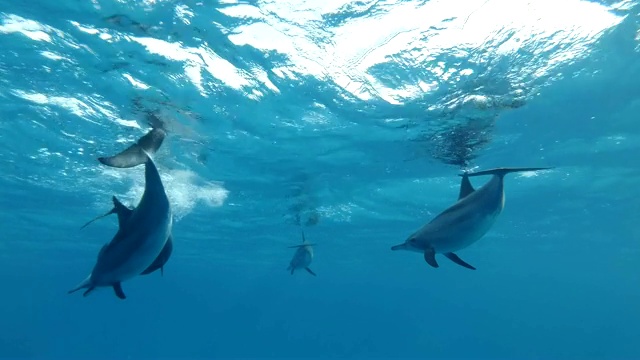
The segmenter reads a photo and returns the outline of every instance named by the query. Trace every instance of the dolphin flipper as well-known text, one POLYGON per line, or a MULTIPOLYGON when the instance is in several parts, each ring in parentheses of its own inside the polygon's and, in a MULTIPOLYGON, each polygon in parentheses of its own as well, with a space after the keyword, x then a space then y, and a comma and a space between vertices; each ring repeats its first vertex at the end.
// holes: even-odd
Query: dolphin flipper
POLYGON ((304 268, 312 275, 314 276, 318 276, 308 267, 304 268))
POLYGON ((167 239, 166 243, 161 252, 156 258, 140 275, 146 275, 151 273, 159 269, 161 270, 161 275, 163 275, 163 267, 169 259, 172 252, 173 245, 172 242, 172 236, 170 235, 167 239))
POLYGON ((468 175, 466 173, 462 175, 462 179, 459 194, 458 200, 459 200, 469 195, 475 191, 475 190, 470 182, 468 175))
POLYGON ((110 157, 99 157, 98 159, 102 164, 113 167, 122 168, 128 168, 144 164, 147 160, 147 154, 152 155, 159 149, 167 133, 161 128, 154 128, 137 141, 137 142, 118 154, 110 157))
POLYGON ((459 175, 464 177, 467 176, 495 175, 503 178, 506 174, 516 172, 536 171, 553 169, 553 167, 541 167, 519 168, 508 168, 504 167, 502 168, 496 168, 477 172, 471 173, 466 173, 463 175, 459 175))
POLYGON ((122 299, 126 299, 126 296, 123 291, 122 287, 121 282, 118 282, 113 284, 113 288, 115 293, 118 298, 122 299))
POLYGON ((455 263, 464 267, 472 270, 476 270, 476 268, 462 260, 461 258, 454 253, 452 252, 448 252, 450 253, 444 253, 445 256, 455 263))
POLYGON ((427 263, 431 266, 435 268, 438 268, 439 266, 435 258, 435 253, 434 249, 430 248, 431 249, 426 249, 424 253, 424 258, 427 263))

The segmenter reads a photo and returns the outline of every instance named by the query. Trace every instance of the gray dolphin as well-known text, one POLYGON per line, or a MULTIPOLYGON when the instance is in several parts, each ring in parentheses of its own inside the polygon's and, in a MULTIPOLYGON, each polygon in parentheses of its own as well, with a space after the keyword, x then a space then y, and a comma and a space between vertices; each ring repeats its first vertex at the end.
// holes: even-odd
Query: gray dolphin
MULTIPOLYGON (((164 123, 154 116, 148 124, 153 128, 135 143, 116 155, 108 157, 99 157, 98 159, 102 164, 113 167, 122 168, 128 168, 143 164, 146 160, 146 154, 153 156, 161 146, 166 135, 166 131, 164 127, 164 123)), ((159 269, 163 276, 163 267, 169 259, 171 255, 173 247, 172 237, 170 234, 162 251, 151 265, 140 274, 143 275, 149 274, 159 269)), ((114 213, 118 214, 119 226, 122 226, 122 222, 130 217, 133 211, 122 204, 118 199, 113 197, 114 207, 111 211, 88 222, 82 228, 96 220, 114 213)))
MULTIPOLYGON (((116 295, 122 299, 126 298, 121 286, 121 282, 128 280, 146 271, 162 252, 171 233, 173 218, 170 204, 157 169, 152 159, 144 149, 138 147, 146 158, 145 165, 145 189, 139 204, 129 215, 122 216, 118 231, 110 242, 104 245, 98 255, 96 263, 90 275, 76 287, 69 291, 69 294, 81 289, 87 288, 83 295, 86 296, 97 287, 113 287, 116 295)), ((139 161, 139 151, 130 151, 128 156, 113 157, 120 160, 119 164, 126 167, 139 161)))
POLYGON ((304 269, 312 275, 315 276, 317 275, 309 268, 313 258, 313 248, 311 247, 316 244, 307 243, 303 231, 302 232, 302 244, 298 245, 290 246, 287 248, 295 248, 297 249, 293 256, 287 269, 292 275, 296 269, 304 269))
POLYGON ((546 170, 552 168, 497 168, 478 172, 461 174, 462 178, 458 201, 441 213, 410 236, 404 243, 391 247, 391 250, 404 250, 423 253, 425 261, 435 269, 439 266, 435 258, 435 253, 441 253, 455 263, 469 269, 476 270, 453 252, 469 246, 481 238, 491 228, 502 211, 505 203, 504 186, 504 176, 509 173, 516 172, 546 170), (490 181, 476 191, 470 182, 469 176, 493 175, 490 181))
MULTIPOLYGON (((94 221, 112 214, 117 214, 119 227, 121 227, 131 216, 134 210, 127 207, 123 204, 113 195, 112 199, 114 206, 110 211, 103 215, 97 217, 91 220, 82 226, 81 229, 87 226, 94 221)), ((140 274, 143 275, 149 274, 159 269, 163 276, 163 268, 169 259, 171 255, 173 247, 172 240, 172 235, 169 236, 165 245, 161 252, 151 265, 140 274)))

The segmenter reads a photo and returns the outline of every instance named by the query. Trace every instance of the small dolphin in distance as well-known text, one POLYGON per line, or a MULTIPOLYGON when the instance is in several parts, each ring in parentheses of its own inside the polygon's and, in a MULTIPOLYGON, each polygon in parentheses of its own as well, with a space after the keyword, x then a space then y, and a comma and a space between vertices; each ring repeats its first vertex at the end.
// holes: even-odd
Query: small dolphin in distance
POLYGON ((291 275, 293 275, 296 269, 304 269, 312 275, 315 276, 317 275, 309 268, 313 258, 313 248, 311 247, 316 244, 307 243, 305 238, 304 231, 302 231, 302 244, 298 245, 290 246, 287 248, 295 248, 297 249, 292 258, 289 266, 286 270, 290 270, 291 275))
POLYGON ((552 168, 498 168, 472 173, 463 173, 458 201, 441 213, 410 236, 404 243, 391 247, 391 250, 404 250, 422 253, 426 262, 434 268, 440 267, 435 258, 435 253, 441 253, 455 263, 466 268, 475 270, 475 268, 461 259, 453 252, 466 248, 484 236, 493 225, 503 209, 505 201, 504 188, 504 176, 509 173, 516 172, 547 170, 552 168), (493 175, 491 180, 477 190, 470 183, 469 176, 493 175))

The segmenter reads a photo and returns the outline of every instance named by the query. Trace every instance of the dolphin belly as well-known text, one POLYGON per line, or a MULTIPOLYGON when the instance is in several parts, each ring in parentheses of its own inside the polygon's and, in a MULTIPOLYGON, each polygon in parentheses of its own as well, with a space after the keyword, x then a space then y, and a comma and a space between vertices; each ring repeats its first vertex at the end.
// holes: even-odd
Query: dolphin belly
POLYGON ((429 243, 437 253, 443 253, 454 252, 467 247, 474 243, 485 235, 495 222, 499 214, 498 213, 485 216, 475 217, 467 222, 458 224, 455 228, 452 228, 430 238, 429 243))
POLYGON ((504 202, 504 196, 501 187, 492 188, 488 187, 478 191, 441 214, 431 222, 425 225, 416 235, 420 242, 432 248, 438 253, 454 252, 469 246, 486 234, 493 225, 502 211, 504 202))
POLYGON ((312 254, 309 249, 303 247, 298 249, 292 260, 290 265, 294 268, 297 269, 305 268, 309 266, 311 264, 312 260, 312 254))
POLYGON ((94 286, 111 286, 113 283, 120 282, 130 279, 140 274, 145 270, 153 263, 164 247, 171 232, 172 224, 172 215, 168 212, 161 216, 149 216, 142 220, 154 225, 147 227, 137 227, 111 247, 108 247, 101 253, 92 273, 92 282, 94 286))

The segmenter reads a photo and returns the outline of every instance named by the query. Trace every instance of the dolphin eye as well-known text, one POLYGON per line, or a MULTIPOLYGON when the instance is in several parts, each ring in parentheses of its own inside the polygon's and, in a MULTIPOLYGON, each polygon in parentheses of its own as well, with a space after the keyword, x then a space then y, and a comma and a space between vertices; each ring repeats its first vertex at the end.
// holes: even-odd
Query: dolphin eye
POLYGON ((413 239, 410 239, 410 243, 416 243, 416 239, 415 238, 411 238, 413 239))

